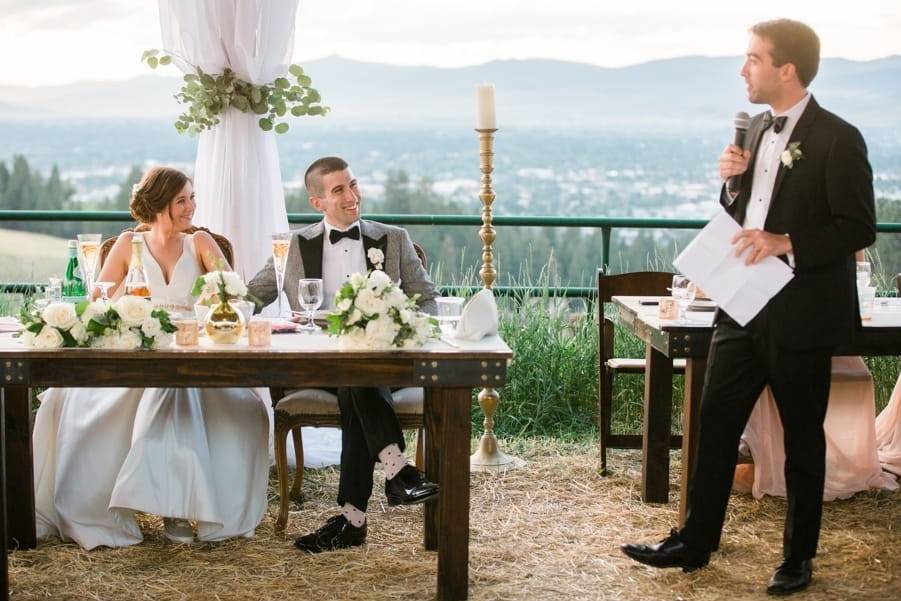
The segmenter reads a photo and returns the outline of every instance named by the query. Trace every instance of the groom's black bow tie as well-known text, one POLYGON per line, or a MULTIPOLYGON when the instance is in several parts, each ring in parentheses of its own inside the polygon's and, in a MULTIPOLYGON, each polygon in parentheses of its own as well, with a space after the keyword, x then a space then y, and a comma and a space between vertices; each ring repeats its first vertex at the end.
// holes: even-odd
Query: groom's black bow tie
POLYGON ((775 133, 779 134, 783 129, 787 120, 787 116, 773 117, 772 113, 768 112, 763 116, 763 127, 761 131, 764 131, 772 126, 775 133))
POLYGON ((335 244, 343 238, 349 238, 353 240, 360 240, 360 228, 356 225, 345 231, 341 231, 334 229, 330 229, 329 238, 331 244, 335 244))

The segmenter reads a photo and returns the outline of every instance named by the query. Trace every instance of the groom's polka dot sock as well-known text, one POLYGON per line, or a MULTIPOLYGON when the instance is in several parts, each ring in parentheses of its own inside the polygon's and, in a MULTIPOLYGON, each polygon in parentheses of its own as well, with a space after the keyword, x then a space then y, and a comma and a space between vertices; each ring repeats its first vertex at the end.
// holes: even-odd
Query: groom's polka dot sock
POLYGON ((363 526, 366 521, 366 513, 360 510, 351 504, 349 503, 345 503, 341 511, 342 514, 353 526, 358 528, 363 526))
POLYGON ((394 478, 401 469, 407 465, 407 459, 399 448, 397 444, 391 444, 383 449, 378 455, 379 461, 382 465, 385 473, 386 479, 390 480, 394 478))

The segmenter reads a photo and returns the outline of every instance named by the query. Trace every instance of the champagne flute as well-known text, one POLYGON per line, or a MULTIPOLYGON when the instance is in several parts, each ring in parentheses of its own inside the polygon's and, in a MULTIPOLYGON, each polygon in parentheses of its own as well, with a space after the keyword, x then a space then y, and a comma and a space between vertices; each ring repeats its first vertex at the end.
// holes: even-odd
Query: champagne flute
POLYGON ((101 234, 77 234, 79 254, 78 255, 85 281, 86 286, 89 296, 93 293, 95 273, 99 262, 100 247, 101 241, 101 234))
POLYGON ((275 272, 277 284, 278 317, 283 318, 288 315, 283 314, 282 301, 282 290, 284 282, 284 276, 292 233, 278 233, 273 235, 271 243, 272 251, 273 265, 275 272))
POLYGON ((320 307, 323 301, 323 284, 322 279, 316 278, 299 279, 298 290, 298 298, 302 307, 307 313, 308 322, 299 329, 309 332, 314 332, 320 329, 315 325, 314 320, 315 311, 320 307))
POLYGON ((674 275, 671 289, 672 295, 677 301, 679 308, 679 323, 683 324, 687 322, 686 315, 686 311, 688 307, 694 300, 696 292, 696 288, 687 277, 680 275, 674 275))

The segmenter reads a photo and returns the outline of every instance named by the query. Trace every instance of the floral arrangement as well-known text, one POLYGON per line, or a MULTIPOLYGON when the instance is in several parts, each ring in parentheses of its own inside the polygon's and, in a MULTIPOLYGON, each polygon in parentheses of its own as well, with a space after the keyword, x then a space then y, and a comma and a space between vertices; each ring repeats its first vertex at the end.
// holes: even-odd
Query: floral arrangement
POLYGON ((171 322, 167 310, 154 308, 146 298, 125 295, 111 305, 102 301, 82 302, 75 305, 63 302, 49 304, 41 310, 32 303, 26 303, 19 316, 25 330, 21 334, 25 346, 33 348, 50 349, 69 347, 87 347, 126 350, 148 350, 169 346, 172 334, 176 329, 171 322))
POLYGON ((365 275, 355 272, 336 294, 336 310, 328 316, 328 334, 338 336, 344 348, 367 349, 410 348, 423 345, 426 341, 439 335, 437 319, 418 311, 416 304, 417 295, 408 298, 381 268, 385 256, 377 249, 370 249, 367 254, 370 261, 376 268, 365 275))
POLYGON ((205 273, 196 279, 192 291, 192 295, 199 298, 198 303, 209 305, 221 302, 226 304, 230 299, 245 298, 249 294, 246 286, 238 274, 232 271, 216 270, 205 273))
MULTIPOLYGON (((184 75, 184 85, 175 97, 179 103, 187 105, 187 109, 176 119, 175 127, 178 132, 196 134, 220 123, 219 115, 230 107, 245 113, 260 115, 259 126, 263 131, 274 131, 279 134, 287 133, 290 124, 278 121, 289 112, 294 116, 325 116, 331 109, 322 105, 320 93, 311 86, 312 80, 297 63, 290 65, 286 76, 277 78, 269 84, 257 85, 237 78, 232 70, 227 68, 219 75, 210 74, 182 59, 187 64, 194 68, 195 72, 184 75), (294 78, 293 82, 289 80, 288 75, 294 78)), ((160 50, 151 49, 144 52, 141 59, 152 69, 171 64, 172 53, 160 55, 160 50)))

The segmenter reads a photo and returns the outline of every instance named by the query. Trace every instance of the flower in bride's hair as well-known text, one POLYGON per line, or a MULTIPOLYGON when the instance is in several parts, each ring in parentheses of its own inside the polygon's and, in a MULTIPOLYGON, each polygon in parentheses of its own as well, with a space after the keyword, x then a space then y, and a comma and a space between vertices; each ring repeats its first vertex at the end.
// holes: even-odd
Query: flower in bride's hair
POLYGON ((122 321, 127 326, 141 326, 147 318, 151 315, 153 308, 152 304, 145 298, 129 295, 123 295, 114 305, 114 309, 122 321))
POLYGON ((47 325, 64 330, 70 329, 78 320, 73 304, 68 303, 58 302, 49 304, 41 313, 41 317, 47 325))
POLYGON ((139 195, 141 191, 141 185, 137 183, 132 185, 132 196, 135 197, 139 195))

